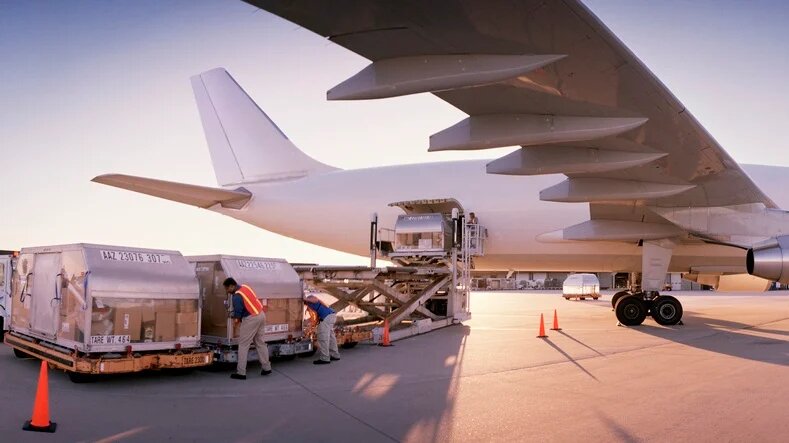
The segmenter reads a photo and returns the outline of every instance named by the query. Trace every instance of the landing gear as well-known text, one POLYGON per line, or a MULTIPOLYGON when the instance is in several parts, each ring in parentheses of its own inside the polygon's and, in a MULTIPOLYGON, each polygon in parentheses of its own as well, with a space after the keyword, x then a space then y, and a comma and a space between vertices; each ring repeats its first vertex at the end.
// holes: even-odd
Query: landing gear
POLYGON ((646 317, 647 313, 647 307, 644 300, 640 297, 635 295, 627 295, 620 298, 616 303, 615 310, 618 321, 625 326, 636 326, 642 324, 646 317))
POLYGON ((630 294, 624 291, 614 295, 616 317, 620 324, 626 326, 636 326, 642 324, 648 313, 658 324, 666 326, 681 324, 681 320, 683 313, 683 309, 681 303, 674 297, 670 296, 658 295, 657 292, 630 294))
POLYGON ((675 297, 669 296, 659 296, 652 302, 651 315, 656 322, 661 325, 675 325, 680 323, 683 313, 683 309, 681 304, 675 297))
POLYGON ((618 292, 613 296, 611 300, 613 310, 614 309, 615 309, 617 301, 623 297, 632 294, 628 291, 621 291, 619 292, 618 292))

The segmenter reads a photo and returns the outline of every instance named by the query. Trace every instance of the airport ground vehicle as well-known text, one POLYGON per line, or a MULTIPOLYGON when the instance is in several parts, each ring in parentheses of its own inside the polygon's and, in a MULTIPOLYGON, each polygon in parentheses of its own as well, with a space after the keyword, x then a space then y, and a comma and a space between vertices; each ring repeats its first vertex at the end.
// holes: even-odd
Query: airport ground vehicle
POLYGON ((337 298, 332 309, 339 311, 350 305, 365 311, 368 315, 344 323, 336 332, 338 342, 351 346, 358 342, 381 343, 384 339, 384 322, 391 328, 390 339, 396 340, 458 323, 471 318, 469 299, 470 285, 470 272, 474 258, 484 255, 485 228, 480 225, 464 223, 464 208, 454 199, 445 198, 396 202, 389 205, 405 211, 397 219, 394 230, 386 230, 380 239, 376 216, 371 222, 369 243, 371 266, 295 266, 306 286, 337 298), (377 257, 389 260, 396 266, 375 267, 377 257))
POLYGON ((600 284, 596 275, 588 273, 570 274, 563 283, 563 297, 568 300, 575 298, 582 300, 588 298, 592 298, 596 300, 600 297, 600 284))
MULTIPOLYGON (((238 329, 228 315, 232 302, 221 283, 228 277, 232 277, 240 284, 249 285, 263 302, 266 319, 266 336, 270 357, 285 357, 311 353, 314 349, 309 331, 305 331, 302 283, 291 265, 282 259, 220 255, 192 256, 186 258, 194 267, 199 284, 202 302, 201 317, 201 339, 204 345, 213 351, 215 361, 219 363, 237 362, 238 329)), ((248 357, 250 361, 258 358, 253 346, 248 357)))
POLYGON ((10 329, 4 339, 18 357, 32 356, 46 361, 55 367, 65 370, 74 381, 82 381, 94 374, 107 374, 166 368, 182 369, 208 365, 212 360, 211 352, 201 347, 198 285, 193 270, 180 253, 171 251, 85 244, 24 248, 20 253, 12 276, 11 289, 12 304, 10 329))

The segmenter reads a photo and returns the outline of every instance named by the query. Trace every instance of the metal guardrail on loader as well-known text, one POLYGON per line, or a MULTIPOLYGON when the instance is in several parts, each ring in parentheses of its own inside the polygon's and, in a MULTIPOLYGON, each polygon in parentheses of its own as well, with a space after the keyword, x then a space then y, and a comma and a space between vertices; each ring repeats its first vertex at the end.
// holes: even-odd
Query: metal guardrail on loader
POLYGON ((12 275, 11 293, 12 303, 10 329, 4 339, 18 357, 32 356, 47 361, 50 365, 65 370, 74 381, 83 381, 93 374, 108 374, 140 371, 150 369, 189 368, 207 365, 213 360, 211 352, 201 347, 198 284, 192 267, 179 252, 171 251, 83 244, 68 245, 22 249, 12 275))
MULTIPOLYGON (((305 334, 304 319, 303 290, 299 277, 289 263, 282 259, 220 255, 186 257, 188 261, 194 265, 199 284, 202 301, 202 339, 205 346, 211 349, 217 362, 237 362, 238 332, 229 316, 229 312, 232 308, 232 300, 225 290, 222 284, 225 278, 232 277, 239 283, 250 286, 261 299, 266 317, 266 339, 269 349, 269 355, 273 357, 281 357, 312 353, 314 349, 309 334, 305 334)), ((250 349, 249 360, 255 360, 257 356, 254 346, 250 349)))
POLYGON ((404 210, 406 214, 398 216, 392 239, 378 241, 382 231, 377 225, 377 216, 373 217, 371 225, 371 267, 323 266, 296 266, 296 270, 309 288, 333 296, 337 301, 330 306, 338 312, 349 306, 354 306, 366 312, 366 316, 346 322, 336 330, 338 344, 360 341, 379 343, 383 340, 383 320, 390 326, 390 339, 395 340, 471 319, 469 300, 470 284, 470 270, 473 266, 473 257, 484 255, 485 228, 475 223, 466 223, 461 205, 454 198, 401 202, 390 204, 404 210), (375 266, 375 258, 388 259, 397 265, 379 268, 375 266))

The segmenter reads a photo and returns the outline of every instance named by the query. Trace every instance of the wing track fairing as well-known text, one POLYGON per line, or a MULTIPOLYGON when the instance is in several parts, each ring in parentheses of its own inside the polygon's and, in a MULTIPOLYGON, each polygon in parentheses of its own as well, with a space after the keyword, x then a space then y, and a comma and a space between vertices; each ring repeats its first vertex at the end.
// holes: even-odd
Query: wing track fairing
MULTIPOLYGON (((507 56, 510 77, 460 83, 438 79, 413 66, 405 76, 413 87, 399 89, 394 96, 428 91, 469 115, 466 120, 431 137, 430 150, 459 149, 484 149, 503 146, 529 146, 490 163, 488 172, 510 174, 565 173, 569 180, 543 191, 547 200, 591 203, 591 218, 637 222, 673 224, 648 208, 718 207, 759 203, 770 209, 776 207, 674 96, 599 19, 577 0, 483 0, 438 2, 404 1, 394 2, 353 0, 317 3, 306 0, 246 0, 252 4, 302 26, 372 61, 369 67, 340 85, 387 85, 387 80, 375 76, 379 66, 395 66, 398 60, 452 60, 467 56, 477 61, 474 70, 486 72, 481 60, 507 56), (604 152, 602 159, 585 168, 578 159, 604 152), (529 66, 526 60, 542 60, 542 67, 529 66), (550 152, 573 153, 565 158, 550 152), (514 64, 522 56, 521 70, 514 64)), ((444 73, 457 74, 457 68, 445 68, 444 73)))

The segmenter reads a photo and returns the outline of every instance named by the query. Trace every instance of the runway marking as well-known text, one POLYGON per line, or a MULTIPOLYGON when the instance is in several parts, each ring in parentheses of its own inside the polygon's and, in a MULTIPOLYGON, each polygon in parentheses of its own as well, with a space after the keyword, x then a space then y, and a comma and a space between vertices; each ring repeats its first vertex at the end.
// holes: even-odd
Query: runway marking
POLYGON ((111 443, 116 442, 121 440, 135 435, 148 429, 148 426, 143 426, 135 428, 123 432, 112 435, 96 441, 93 443, 111 443))

